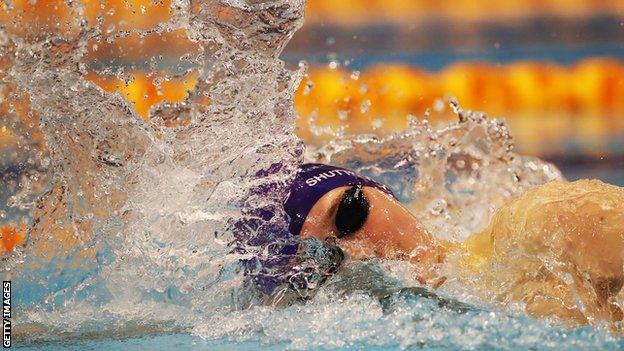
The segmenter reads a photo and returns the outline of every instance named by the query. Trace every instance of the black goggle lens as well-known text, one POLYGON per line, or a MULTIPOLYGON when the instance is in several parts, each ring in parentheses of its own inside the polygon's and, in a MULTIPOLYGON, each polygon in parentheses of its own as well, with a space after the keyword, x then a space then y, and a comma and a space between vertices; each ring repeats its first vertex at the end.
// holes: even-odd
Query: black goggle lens
POLYGON ((338 207, 336 215, 335 223, 338 230, 338 238, 342 238, 357 231, 364 225, 369 213, 369 203, 362 189, 362 185, 357 185, 345 191, 338 207))

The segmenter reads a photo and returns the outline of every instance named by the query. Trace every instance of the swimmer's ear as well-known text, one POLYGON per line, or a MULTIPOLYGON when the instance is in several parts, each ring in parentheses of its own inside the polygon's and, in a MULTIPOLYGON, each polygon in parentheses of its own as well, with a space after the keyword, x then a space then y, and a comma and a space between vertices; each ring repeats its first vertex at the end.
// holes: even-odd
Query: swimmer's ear
POLYGON ((357 185, 345 191, 338 207, 336 214, 335 224, 338 231, 338 238, 342 238, 355 232, 363 226, 369 214, 369 203, 361 185, 357 185))

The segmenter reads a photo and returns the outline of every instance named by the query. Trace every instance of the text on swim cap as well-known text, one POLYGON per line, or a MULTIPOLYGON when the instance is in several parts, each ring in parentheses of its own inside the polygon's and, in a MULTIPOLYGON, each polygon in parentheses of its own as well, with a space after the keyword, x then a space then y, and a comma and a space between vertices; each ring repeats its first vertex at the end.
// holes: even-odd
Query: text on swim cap
POLYGON ((335 177, 335 176, 339 175, 343 175, 356 176, 354 172, 346 170, 332 170, 330 171, 321 173, 315 176, 309 178, 305 181, 308 186, 312 187, 316 185, 324 180, 335 177))

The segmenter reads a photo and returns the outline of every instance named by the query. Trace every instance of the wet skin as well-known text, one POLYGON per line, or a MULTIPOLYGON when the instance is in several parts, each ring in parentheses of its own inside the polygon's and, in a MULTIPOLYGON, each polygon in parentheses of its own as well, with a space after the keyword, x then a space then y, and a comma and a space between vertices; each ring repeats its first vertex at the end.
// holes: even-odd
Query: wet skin
MULTIPOLYGON (((438 268, 443 261, 457 270, 455 278, 467 285, 475 285, 475 291, 483 290, 486 297, 494 294, 499 301, 523 301, 528 313, 536 317, 555 316, 571 325, 591 324, 591 320, 616 322, 624 320, 624 297, 621 292, 624 286, 624 235, 622 230, 624 221, 624 189, 597 181, 578 181, 572 183, 554 182, 543 185, 512 199, 497 212, 488 228, 472 236, 461 244, 451 245, 436 239, 423 228, 415 217, 394 198, 375 188, 367 187, 362 188, 369 205, 369 212, 362 226, 353 232, 342 237, 336 225, 336 215, 343 196, 351 187, 337 188, 323 196, 311 210, 301 231, 302 238, 315 237, 319 239, 338 238, 337 243, 349 258, 357 260, 372 258, 407 260, 413 263, 420 282, 436 288, 445 281, 438 273, 438 268)), ((611 329, 624 334, 624 328, 611 324, 611 329)))
MULTIPOLYGON (((418 222, 416 218, 395 199, 391 196, 375 188, 369 187, 362 188, 369 204, 369 213, 362 227, 354 232, 337 240, 339 247, 346 253, 349 258, 358 260, 372 258, 408 260, 415 265, 420 282, 437 285, 437 274, 435 268, 442 262, 444 255, 444 249, 418 222)), ((300 234, 302 238, 314 237, 323 240, 334 237, 339 237, 339 231, 336 226, 336 215, 341 199, 350 186, 345 186, 333 190, 324 195, 313 207, 308 216, 300 234)))

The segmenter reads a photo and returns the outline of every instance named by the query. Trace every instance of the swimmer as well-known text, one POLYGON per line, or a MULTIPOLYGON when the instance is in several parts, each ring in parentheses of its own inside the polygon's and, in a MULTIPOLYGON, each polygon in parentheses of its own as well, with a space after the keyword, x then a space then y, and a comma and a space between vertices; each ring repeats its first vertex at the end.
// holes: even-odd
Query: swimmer
POLYGON ((291 233, 304 239, 312 237, 323 240, 335 237, 341 250, 351 259, 360 260, 373 257, 406 260, 415 264, 419 281, 424 284, 440 285, 432 280, 437 279, 436 266, 443 261, 445 248, 427 232, 416 219, 398 200, 389 188, 382 184, 356 174, 349 170, 321 164, 305 164, 301 168, 291 188, 291 193, 285 204, 285 209, 291 220, 289 229, 291 233))
POLYGON ((474 235, 463 243, 453 245, 438 240, 424 229, 417 219, 403 206, 386 186, 342 168, 319 164, 307 164, 302 166, 293 183, 290 196, 285 203, 285 209, 291 219, 289 230, 302 238, 333 239, 349 259, 359 260, 373 258, 406 260, 413 263, 420 282, 437 289, 445 280, 439 270, 442 263, 455 267, 460 282, 477 284, 486 294, 494 294, 503 302, 524 301, 528 313, 535 316, 553 316, 575 325, 587 324, 595 319, 613 322, 622 320, 623 314, 617 299, 624 281, 624 189, 597 181, 555 182, 544 185, 513 199, 500 209, 487 229, 474 235), (582 307, 575 301, 576 296, 583 302, 582 307))

